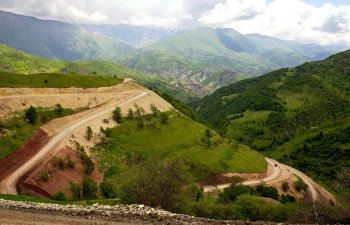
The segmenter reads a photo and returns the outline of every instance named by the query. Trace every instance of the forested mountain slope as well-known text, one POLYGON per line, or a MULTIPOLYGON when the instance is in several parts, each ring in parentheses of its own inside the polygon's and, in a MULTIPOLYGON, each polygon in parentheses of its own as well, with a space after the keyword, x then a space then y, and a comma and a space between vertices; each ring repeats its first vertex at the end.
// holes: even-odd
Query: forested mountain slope
POLYGON ((281 69, 256 78, 244 80, 218 90, 214 93, 193 104, 194 108, 203 116, 215 126, 223 131, 226 136, 236 139, 275 158, 283 161, 315 177, 332 186, 337 174, 349 166, 350 154, 350 50, 332 56, 323 61, 307 63, 295 68, 281 69))

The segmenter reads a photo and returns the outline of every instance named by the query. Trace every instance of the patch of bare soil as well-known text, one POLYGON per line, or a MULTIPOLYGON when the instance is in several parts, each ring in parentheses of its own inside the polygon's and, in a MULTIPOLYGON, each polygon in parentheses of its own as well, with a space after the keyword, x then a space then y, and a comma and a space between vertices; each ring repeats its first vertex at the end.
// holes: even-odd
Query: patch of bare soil
POLYGON ((17 168, 27 161, 40 150, 40 148, 44 146, 49 141, 49 137, 47 133, 41 129, 39 129, 29 141, 23 146, 21 148, 10 155, 2 159, 0 159, 0 181, 4 179, 10 174, 14 172, 17 168))
MULTIPOLYGON (((64 192, 67 197, 72 197, 70 189, 70 182, 78 183, 78 184, 82 183, 85 175, 85 168, 82 162, 81 153, 74 149, 67 147, 65 147, 58 152, 54 157, 48 157, 46 161, 42 162, 31 174, 31 175, 24 180, 19 186, 19 192, 22 194, 32 195, 33 196, 50 198, 60 191, 64 192), (60 159, 64 160, 66 164, 67 164, 68 157, 74 164, 74 168, 72 168, 67 165, 65 165, 63 169, 61 169, 55 160, 60 159), (47 182, 42 178, 42 174, 46 172, 49 174, 49 178, 47 182)), ((89 175, 98 183, 103 182, 103 174, 98 171, 98 167, 97 164, 95 170, 89 175)))
POLYGON ((213 186, 225 184, 234 182, 234 177, 239 177, 243 179, 243 181, 248 180, 258 180, 262 179, 266 177, 269 171, 268 169, 268 171, 260 173, 227 173, 221 174, 207 178, 207 179, 196 182, 201 186, 213 186))

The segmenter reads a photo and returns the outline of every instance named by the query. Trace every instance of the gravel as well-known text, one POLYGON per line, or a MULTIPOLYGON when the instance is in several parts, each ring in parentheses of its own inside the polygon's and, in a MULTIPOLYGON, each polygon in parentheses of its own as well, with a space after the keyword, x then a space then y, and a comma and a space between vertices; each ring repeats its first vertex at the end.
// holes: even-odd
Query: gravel
POLYGON ((43 203, 23 202, 0 199, 0 209, 35 213, 53 215, 64 216, 78 218, 100 218, 107 220, 118 222, 131 223, 139 222, 141 224, 145 222, 155 224, 170 224, 168 225, 177 224, 232 224, 243 225, 250 224, 254 225, 267 224, 275 224, 273 223, 242 221, 230 221, 214 220, 189 216, 187 215, 173 213, 159 209, 152 208, 142 205, 119 205, 113 206, 94 204, 93 205, 84 207, 79 205, 69 205, 49 204, 43 203))

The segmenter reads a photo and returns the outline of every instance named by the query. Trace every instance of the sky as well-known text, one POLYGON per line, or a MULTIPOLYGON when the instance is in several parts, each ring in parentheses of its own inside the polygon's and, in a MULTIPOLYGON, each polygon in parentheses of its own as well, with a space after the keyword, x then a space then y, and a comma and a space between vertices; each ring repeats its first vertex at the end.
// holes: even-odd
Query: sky
POLYGON ((176 29, 203 26, 219 28, 232 28, 242 33, 257 33, 289 40, 322 44, 343 44, 350 45, 350 0, 0 0, 0 10, 47 19, 58 20, 73 23, 100 24, 126 24, 162 27, 176 29))

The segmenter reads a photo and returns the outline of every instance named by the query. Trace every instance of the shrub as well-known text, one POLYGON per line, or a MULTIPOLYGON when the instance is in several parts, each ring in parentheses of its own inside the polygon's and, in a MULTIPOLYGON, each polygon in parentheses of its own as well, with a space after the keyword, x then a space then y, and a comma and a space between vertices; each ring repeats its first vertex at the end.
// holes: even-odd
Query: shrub
POLYGON ((162 124, 167 124, 169 120, 169 117, 167 113, 162 112, 161 114, 160 112, 160 118, 159 119, 162 124))
POLYGON ((95 167, 94 163, 90 157, 84 152, 81 157, 82 158, 82 162, 84 166, 85 170, 85 171, 87 174, 91 174, 94 171, 95 167))
POLYGON ((93 132, 91 127, 89 126, 87 126, 86 134, 87 136, 87 140, 91 140, 93 137, 93 132))
POLYGON ((67 199, 65 194, 61 191, 60 191, 56 193, 53 198, 55 199, 53 200, 60 201, 66 201, 67 199))
POLYGON ((120 107, 116 107, 114 111, 113 112, 113 118, 117 123, 121 123, 122 121, 121 109, 120 107))
POLYGON ((241 182, 235 182, 231 184, 230 186, 231 187, 225 188, 223 192, 219 194, 219 201, 226 204, 230 202, 234 202, 237 198, 239 196, 245 194, 252 194, 254 190, 249 186, 242 185, 241 182))
POLYGON ((274 199, 278 201, 279 200, 279 196, 278 192, 274 187, 270 187, 263 185, 259 185, 258 187, 257 185, 256 191, 258 195, 262 197, 266 197, 274 199))
POLYGON ((122 185, 122 200, 126 203, 142 204, 153 207, 161 207, 170 210, 179 206, 180 202, 180 197, 182 193, 182 188, 186 183, 185 164, 180 160, 176 160, 172 160, 167 162, 160 162, 155 160, 142 162, 135 169, 135 173, 133 176, 129 177, 126 183, 122 185))
POLYGON ((150 109, 152 116, 157 117, 160 112, 156 106, 152 103, 150 106, 150 109))
POLYGON ((76 162, 71 159, 69 155, 67 158, 66 156, 66 162, 67 166, 73 169, 75 168, 75 164, 76 162))
POLYGON ((287 203, 292 203, 296 201, 296 198, 294 196, 290 195, 289 194, 285 195, 282 194, 280 200, 280 202, 284 204, 287 203))
POLYGON ((98 188, 97 183, 91 178, 87 176, 86 176, 83 181, 83 195, 84 199, 93 199, 97 198, 97 194, 98 188))
POLYGON ((46 182, 48 182, 50 177, 49 173, 47 172, 49 171, 43 171, 41 175, 41 179, 46 182))
POLYGON ((135 116, 138 118, 140 118, 144 116, 145 112, 145 110, 141 107, 136 104, 133 106, 136 108, 135 112, 135 116))
POLYGON ((26 110, 25 114, 25 118, 29 123, 34 124, 35 124, 37 120, 38 114, 36 110, 33 106, 29 106, 31 107, 27 110, 26 110))
POLYGON ((281 186, 283 191, 287 192, 290 188, 289 183, 284 181, 282 184, 282 186, 281 186))
POLYGON ((63 109, 62 105, 58 103, 58 104, 55 105, 55 112, 60 115, 62 114, 64 110, 63 109))
POLYGON ((76 183, 72 182, 70 182, 70 192, 71 190, 73 200, 80 200, 82 196, 81 194, 81 190, 80 186, 76 183))
POLYGON ((54 157, 53 160, 55 167, 60 168, 58 169, 64 170, 65 166, 66 168, 66 164, 65 162, 62 158, 58 157, 54 157))
POLYGON ((308 185, 299 177, 298 176, 298 180, 294 182, 294 186, 295 188, 298 192, 302 191, 306 191, 308 187, 308 185))
POLYGON ((134 112, 131 108, 129 108, 127 114, 127 118, 129 119, 133 119, 135 117, 134 112))
POLYGON ((100 184, 101 191, 104 197, 107 198, 115 198, 117 195, 116 191, 114 187, 111 183, 105 181, 100 184))

